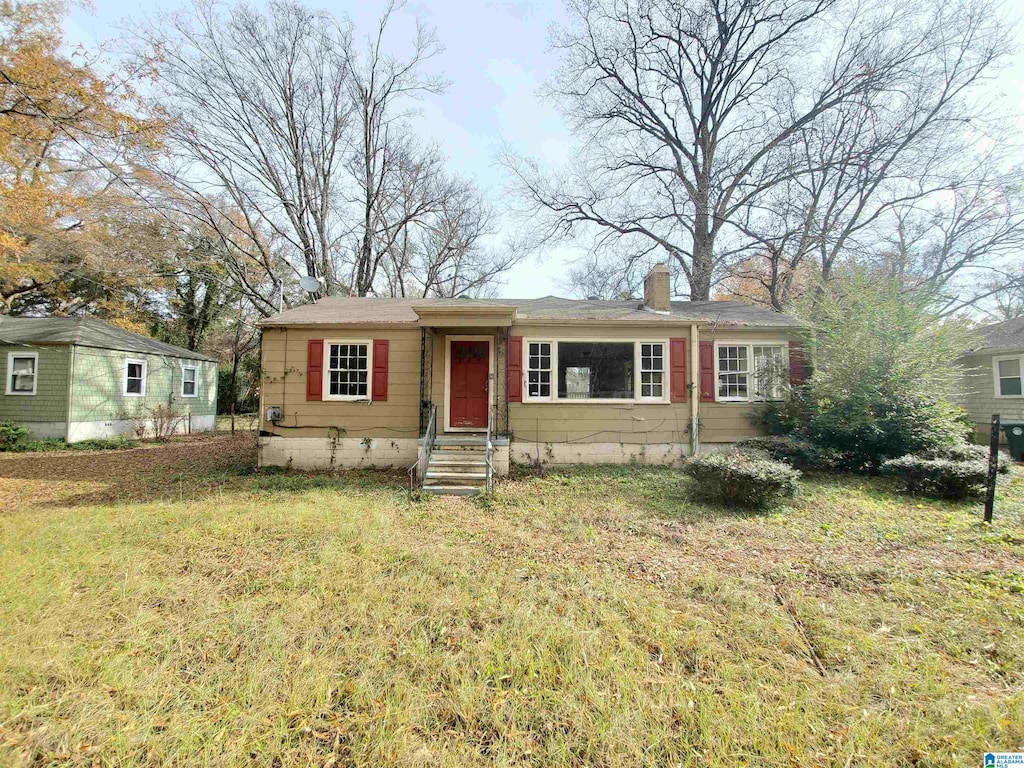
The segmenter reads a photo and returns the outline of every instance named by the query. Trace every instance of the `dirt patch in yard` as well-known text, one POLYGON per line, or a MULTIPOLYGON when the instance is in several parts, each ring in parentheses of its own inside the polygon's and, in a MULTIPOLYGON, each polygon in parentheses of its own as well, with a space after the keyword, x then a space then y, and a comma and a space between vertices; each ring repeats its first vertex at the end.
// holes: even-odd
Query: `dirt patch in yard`
POLYGON ((38 507, 63 506, 149 500, 194 492, 197 486, 217 473, 256 466, 256 443, 253 433, 219 434, 203 434, 177 437, 165 442, 148 444, 134 449, 111 451, 71 451, 40 453, 0 453, 0 508, 7 511, 38 507))

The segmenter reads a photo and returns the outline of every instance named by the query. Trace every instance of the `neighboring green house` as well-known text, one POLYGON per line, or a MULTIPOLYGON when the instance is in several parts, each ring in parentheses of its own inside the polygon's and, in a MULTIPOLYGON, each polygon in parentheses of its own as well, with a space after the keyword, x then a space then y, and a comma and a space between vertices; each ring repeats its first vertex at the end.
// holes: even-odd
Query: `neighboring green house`
POLYGON ((69 442, 123 434, 163 435, 170 433, 214 430, 216 413, 217 361, 213 358, 120 329, 92 318, 22 318, 0 317, 0 359, 5 383, 0 406, 0 420, 22 423, 36 439, 62 438, 69 442))

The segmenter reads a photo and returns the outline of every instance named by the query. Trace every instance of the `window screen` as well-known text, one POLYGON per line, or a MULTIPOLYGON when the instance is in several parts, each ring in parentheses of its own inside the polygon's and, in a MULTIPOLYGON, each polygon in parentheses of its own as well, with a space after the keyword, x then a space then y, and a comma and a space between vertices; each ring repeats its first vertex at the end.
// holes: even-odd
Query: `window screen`
POLYGON ((566 399, 630 399, 634 397, 634 342, 560 342, 558 348, 558 397, 566 399))

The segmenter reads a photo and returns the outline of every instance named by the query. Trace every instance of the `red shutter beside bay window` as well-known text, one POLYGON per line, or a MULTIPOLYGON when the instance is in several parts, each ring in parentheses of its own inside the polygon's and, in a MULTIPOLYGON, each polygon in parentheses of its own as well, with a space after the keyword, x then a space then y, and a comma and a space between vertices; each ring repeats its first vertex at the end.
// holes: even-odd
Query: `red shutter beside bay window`
POLYGON ((687 371, 686 338, 671 338, 669 354, 670 374, 670 402, 685 402, 687 394, 687 371))
POLYGON ((808 367, 804 349, 800 341, 789 341, 789 357, 790 379, 791 384, 794 388, 805 383, 808 375, 808 367))
POLYGON ((523 339, 520 335, 516 337, 509 337, 508 344, 507 375, 507 398, 509 402, 522 402, 522 347, 523 339))
POLYGON ((388 389, 388 363, 389 341, 377 339, 373 341, 372 363, 373 367, 372 378, 371 399, 375 401, 386 401, 388 389))
POLYGON ((712 341, 704 341, 699 343, 700 383, 700 400, 703 402, 715 402, 714 364, 714 346, 712 341))
POLYGON ((307 383, 306 396, 306 401, 322 401, 323 368, 324 354, 324 339, 310 339, 307 343, 307 366, 306 379, 307 383))

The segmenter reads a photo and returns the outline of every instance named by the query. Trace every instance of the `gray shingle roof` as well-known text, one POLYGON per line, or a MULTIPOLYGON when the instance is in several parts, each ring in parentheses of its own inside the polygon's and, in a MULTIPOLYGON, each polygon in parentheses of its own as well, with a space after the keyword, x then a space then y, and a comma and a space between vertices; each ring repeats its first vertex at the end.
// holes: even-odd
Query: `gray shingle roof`
POLYGON ((541 322, 575 322, 586 321, 676 325, 690 323, 716 323, 729 326, 799 328, 802 324, 792 317, 764 308, 736 301, 672 302, 671 314, 661 314, 645 309, 641 300, 579 300, 549 296, 536 299, 469 299, 342 297, 327 297, 313 304, 302 305, 262 320, 260 326, 336 324, 378 324, 415 325, 418 319, 413 307, 426 305, 437 306, 508 306, 517 308, 516 323, 541 322))
POLYGON ((982 327, 975 330, 975 334, 981 341, 974 351, 1007 349, 1024 349, 1024 317, 982 327))
POLYGON ((191 359, 196 359, 217 362, 216 358, 159 341, 115 327, 94 318, 84 317, 57 317, 27 318, 2 316, 0 320, 0 344, 17 344, 74 345, 191 359))

